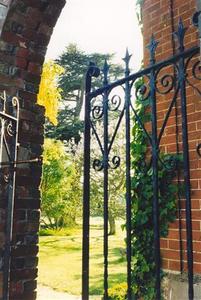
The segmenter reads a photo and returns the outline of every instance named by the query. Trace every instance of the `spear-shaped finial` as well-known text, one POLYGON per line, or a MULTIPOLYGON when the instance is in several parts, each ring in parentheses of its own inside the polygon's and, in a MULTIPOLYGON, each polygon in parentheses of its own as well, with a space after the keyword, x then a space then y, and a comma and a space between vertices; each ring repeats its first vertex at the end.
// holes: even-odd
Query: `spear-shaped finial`
POLYGON ((123 61, 124 61, 126 66, 125 71, 125 75, 128 76, 130 72, 130 70, 129 66, 130 60, 132 56, 133 55, 129 54, 128 48, 126 48, 126 53, 124 59, 123 57, 123 61))
POLYGON ((179 19, 178 28, 176 32, 173 34, 177 37, 179 44, 179 50, 182 51, 184 50, 184 42, 185 34, 187 30, 186 26, 185 28, 181 17, 179 19))
POLYGON ((155 63, 155 55, 157 47, 159 43, 155 38, 156 37, 152 34, 149 45, 146 47, 149 49, 150 57, 150 63, 153 64, 155 63))
POLYGON ((106 58, 104 64, 104 65, 102 70, 104 78, 103 80, 103 84, 106 85, 108 84, 108 77, 110 65, 109 67, 108 63, 106 58))

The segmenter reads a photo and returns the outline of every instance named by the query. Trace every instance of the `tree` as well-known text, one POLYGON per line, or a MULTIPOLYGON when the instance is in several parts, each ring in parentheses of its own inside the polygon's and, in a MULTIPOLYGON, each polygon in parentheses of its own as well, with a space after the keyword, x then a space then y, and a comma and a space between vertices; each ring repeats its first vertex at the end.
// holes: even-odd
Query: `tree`
MULTIPOLYGON (((124 128, 120 128, 120 129, 115 139, 110 156, 110 163, 112 166, 111 159, 115 156, 120 156, 120 165, 115 169, 109 168, 108 177, 108 190, 109 194, 108 209, 109 235, 114 235, 116 231, 116 219, 119 218, 125 219, 126 204, 125 201, 125 146, 123 142, 124 135, 123 132, 124 128)), ((94 215, 103 216, 103 204, 104 206, 103 197, 103 173, 100 171, 91 170, 91 214, 94 215)), ((102 156, 97 146, 96 142, 92 139, 92 160, 99 158, 102 160, 102 156)), ((115 120, 111 120, 110 123, 111 130, 110 134, 114 132, 115 126, 115 120)), ((96 126, 99 137, 101 137, 102 133, 102 129, 101 124, 96 126)))
POLYGON ((61 88, 58 87, 58 81, 59 75, 61 75, 64 71, 64 70, 61 66, 57 64, 52 61, 47 61, 49 62, 44 63, 40 86, 39 90, 38 99, 37 97, 38 104, 43 105, 45 108, 45 115, 52 124, 54 125, 58 124, 57 123, 58 103, 61 98, 61 88))
POLYGON ((65 141, 70 142, 68 141, 73 140, 75 144, 78 144, 81 138, 84 126, 84 122, 80 119, 80 117, 75 116, 74 111, 67 108, 68 107, 63 107, 63 108, 59 110, 58 115, 58 119, 57 117, 58 122, 57 126, 53 126, 48 122, 45 127, 45 136, 51 138, 53 138, 57 140, 65 141))
POLYGON ((43 173, 41 186, 42 202, 42 218, 43 222, 52 227, 57 228, 69 225, 73 225, 76 221, 76 217, 81 213, 81 196, 80 169, 78 164, 70 154, 67 154, 64 145, 61 141, 57 141, 50 139, 46 139, 44 144, 43 163, 43 173))
MULTIPOLYGON (((104 54, 96 53, 88 54, 81 50, 74 44, 70 44, 63 53, 56 61, 64 70, 63 74, 61 74, 59 81, 59 88, 63 91, 61 92, 62 100, 62 105, 58 117, 58 125, 55 127, 48 125, 46 129, 46 136, 52 138, 69 141, 70 139, 74 139, 75 143, 79 143, 83 129, 83 122, 81 117, 81 113, 83 105, 84 97, 84 93, 85 75, 90 61, 92 61, 100 67, 102 67, 104 63, 105 59, 107 59, 110 66, 110 80, 114 80, 119 76, 123 75, 123 68, 119 65, 113 64, 112 60, 114 56, 113 54, 104 54)), ((94 81, 93 87, 99 87, 101 84, 101 77, 94 81)))

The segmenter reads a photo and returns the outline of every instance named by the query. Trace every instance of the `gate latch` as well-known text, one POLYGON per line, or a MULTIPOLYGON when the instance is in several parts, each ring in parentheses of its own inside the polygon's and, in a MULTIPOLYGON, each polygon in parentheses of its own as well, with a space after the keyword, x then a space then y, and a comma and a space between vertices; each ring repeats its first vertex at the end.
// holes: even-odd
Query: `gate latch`
POLYGON ((0 163, 0 167, 3 166, 10 166, 23 164, 36 163, 42 163, 42 157, 40 157, 36 158, 27 160, 13 161, 2 162, 0 163))

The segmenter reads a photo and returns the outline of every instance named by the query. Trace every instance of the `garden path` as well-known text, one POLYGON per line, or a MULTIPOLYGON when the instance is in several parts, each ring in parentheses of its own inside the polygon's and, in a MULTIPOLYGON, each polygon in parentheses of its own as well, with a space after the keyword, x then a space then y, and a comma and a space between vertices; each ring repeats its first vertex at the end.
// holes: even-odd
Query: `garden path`
MULTIPOLYGON (((37 300, 81 300, 81 296, 76 296, 70 295, 64 292, 59 292, 54 290, 49 287, 41 285, 38 285, 37 292, 37 300)), ((101 296, 90 296, 90 299, 93 300, 101 300, 101 296)))
POLYGON ((82 299, 78 296, 73 296, 63 292, 59 292, 52 289, 48 287, 40 285, 38 285, 37 300, 80 300, 82 299))

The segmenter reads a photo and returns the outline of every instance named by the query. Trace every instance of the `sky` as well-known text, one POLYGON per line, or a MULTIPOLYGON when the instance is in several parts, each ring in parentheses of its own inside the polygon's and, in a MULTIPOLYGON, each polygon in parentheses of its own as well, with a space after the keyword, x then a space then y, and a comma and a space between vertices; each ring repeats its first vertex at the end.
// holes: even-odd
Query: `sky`
POLYGON ((136 70, 140 68, 142 57, 142 38, 136 14, 135 0, 67 0, 67 3, 63 10, 54 30, 47 52, 46 59, 55 59, 64 51, 66 46, 70 43, 76 43, 80 49, 88 53, 96 52, 105 53, 115 53, 115 62, 120 63, 125 55, 126 49, 128 46, 129 52, 133 54, 131 62, 131 69, 136 70))

